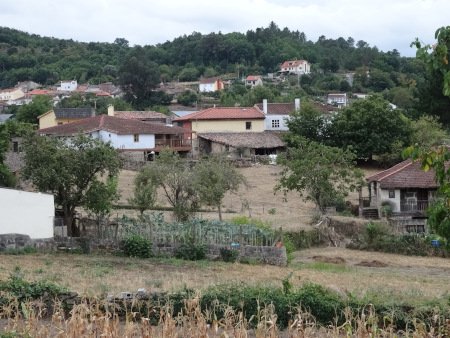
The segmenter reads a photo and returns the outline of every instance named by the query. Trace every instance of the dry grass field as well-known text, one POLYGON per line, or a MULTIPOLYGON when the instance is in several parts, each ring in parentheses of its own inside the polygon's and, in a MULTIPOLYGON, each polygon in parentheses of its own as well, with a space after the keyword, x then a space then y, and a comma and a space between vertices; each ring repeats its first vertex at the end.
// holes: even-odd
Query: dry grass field
POLYGON ((293 273, 291 281, 295 287, 307 282, 318 283, 345 294, 349 292, 358 296, 379 297, 391 301, 399 301, 407 299, 419 302, 437 298, 444 299, 450 295, 450 260, 441 258, 411 257, 389 254, 357 251, 340 248, 316 248, 296 252, 292 263, 287 267, 204 261, 191 262, 172 259, 134 259, 126 257, 65 254, 39 254, 15 256, 11 255, 0 255, 0 280, 5 280, 17 265, 21 268, 25 278, 29 280, 49 280, 85 295, 98 295, 123 291, 134 291, 142 287, 152 291, 173 291, 186 287, 200 290, 212 285, 239 282, 251 285, 262 285, 281 286, 281 282, 289 273, 293 273))
MULTIPOLYGON (((247 187, 241 187, 237 194, 227 194, 223 202, 224 220, 230 219, 238 215, 244 215, 262 220, 270 223, 273 227, 277 228, 281 227, 285 230, 297 230, 309 227, 312 218, 315 213, 314 205, 310 202, 305 202, 297 193, 293 192, 288 193, 286 198, 281 191, 274 194, 274 188, 277 182, 281 168, 277 166, 265 165, 256 165, 251 167, 238 169, 245 177, 248 183, 247 187)), ((120 204, 126 204, 133 191, 133 182, 136 172, 127 170, 123 170, 120 174, 119 179, 119 190, 121 194, 120 204)), ((198 217, 210 219, 213 218, 218 219, 217 211, 198 213, 198 217)), ((158 191, 158 204, 162 206, 168 206, 162 191, 158 191)), ((357 204, 357 192, 350 193, 349 199, 355 204, 357 204)), ((374 169, 364 169, 366 176, 378 171, 374 169)), ((123 210, 118 210, 119 217, 121 213, 132 214, 132 212, 123 210)), ((170 213, 166 213, 166 218, 170 220, 170 213)))

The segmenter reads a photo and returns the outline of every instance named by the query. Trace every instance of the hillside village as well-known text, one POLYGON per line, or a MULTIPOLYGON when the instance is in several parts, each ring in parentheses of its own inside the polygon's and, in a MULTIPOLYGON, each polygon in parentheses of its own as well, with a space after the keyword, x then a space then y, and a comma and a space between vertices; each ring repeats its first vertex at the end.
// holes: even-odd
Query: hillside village
MULTIPOLYGON (((401 57, 396 50, 385 52, 353 38, 307 40, 303 33, 280 29, 272 22, 268 27, 237 34, 186 35, 157 46, 129 47, 126 39, 117 39, 113 44, 85 43, 42 37, 0 27, 0 66, 0 230, 0 255, 29 253, 37 260, 44 256, 67 267, 72 256, 81 265, 91 265, 96 259, 107 267, 101 278, 114 270, 118 277, 121 264, 139 265, 137 275, 151 269, 162 280, 136 286, 137 293, 130 292, 136 279, 105 282, 102 292, 108 301, 123 301, 125 307, 137 300, 163 299, 171 284, 181 287, 174 274, 185 274, 184 269, 204 269, 181 261, 201 261, 209 269, 223 269, 244 285, 247 277, 238 275, 238 269, 248 269, 254 283, 271 282, 264 269, 283 278, 273 277, 284 297, 305 297, 290 290, 310 287, 309 281, 327 286, 324 294, 336 292, 336 309, 353 300, 358 307, 373 296, 359 289, 354 279, 349 286, 334 285, 335 274, 361 273, 363 285, 369 285, 370 273, 383 278, 385 267, 412 289, 411 284, 394 274, 413 274, 406 263, 394 263, 407 257, 424 283, 417 305, 408 303, 399 311, 410 321, 421 302, 433 304, 448 321, 448 284, 450 235, 449 228, 448 139, 450 102, 446 75, 428 67, 430 59, 401 57), (25 66, 31 47, 41 55, 25 66), (74 52, 72 61, 58 58, 64 50, 74 52), (269 35, 280 50, 277 54, 270 46, 269 35), (431 280, 427 275, 434 267, 438 278, 431 280), (83 70, 82 58, 92 66, 83 70), (435 287, 439 296, 424 290, 435 287), (203 48, 189 50, 189 43, 203 48), (228 43, 228 54, 221 43, 228 43), (438 86, 433 78, 443 79, 438 86), (264 40, 267 51, 260 50, 264 40)), ((82 302, 80 295, 91 290, 83 284, 70 299, 70 307, 82 302)), ((310 311, 323 322, 331 321, 331 312, 322 316, 310 303, 310 311)), ((183 288, 199 288, 203 281, 189 278, 183 288)), ((75 288, 78 277, 61 278, 68 287, 75 288)), ((388 309, 385 291, 375 302, 388 309)), ((0 270, 0 305, 4 284, 4 268, 0 270)), ((278 313, 285 330, 290 321, 278 313)), ((313 298, 321 300, 317 289, 313 298)))

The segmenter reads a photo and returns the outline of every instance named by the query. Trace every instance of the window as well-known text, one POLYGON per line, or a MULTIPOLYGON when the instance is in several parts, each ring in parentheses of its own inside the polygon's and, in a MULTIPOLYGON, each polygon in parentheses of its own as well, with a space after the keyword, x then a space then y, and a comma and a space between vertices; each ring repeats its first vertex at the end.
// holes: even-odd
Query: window
POLYGON ((395 190, 389 190, 389 198, 395 198, 395 190))
POLYGON ((251 130, 252 128, 252 122, 245 122, 246 131, 247 130, 251 130))
POLYGON ((280 126, 280 120, 272 120, 272 128, 279 128, 280 126))
POLYGON ((139 142, 139 134, 134 134, 134 142, 139 142))

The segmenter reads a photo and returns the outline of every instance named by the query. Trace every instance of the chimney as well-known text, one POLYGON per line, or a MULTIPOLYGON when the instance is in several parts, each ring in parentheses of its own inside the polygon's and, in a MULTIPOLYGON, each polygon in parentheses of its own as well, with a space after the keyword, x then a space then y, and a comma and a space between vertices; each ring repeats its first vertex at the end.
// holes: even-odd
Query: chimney
POLYGON ((263 113, 266 114, 268 113, 268 106, 267 99, 263 99, 263 113))
POLYGON ((300 109, 300 100, 299 98, 295 98, 294 103, 295 107, 295 111, 299 111, 300 109))
POLYGON ((107 115, 110 116, 114 116, 114 106, 110 104, 109 106, 108 104, 107 111, 107 115))

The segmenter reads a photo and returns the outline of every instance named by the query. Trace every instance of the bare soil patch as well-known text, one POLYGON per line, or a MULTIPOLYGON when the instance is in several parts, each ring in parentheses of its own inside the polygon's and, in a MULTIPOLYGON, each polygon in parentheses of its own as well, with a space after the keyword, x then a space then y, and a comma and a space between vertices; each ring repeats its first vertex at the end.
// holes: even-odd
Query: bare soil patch
POLYGON ((368 261, 366 261, 365 260, 360 262, 354 265, 358 266, 373 267, 385 267, 389 266, 387 263, 376 260, 368 261))
POLYGON ((338 256, 339 257, 329 257, 318 255, 319 256, 314 256, 311 258, 315 261, 326 263, 337 264, 345 264, 346 262, 347 261, 343 258, 338 256))

